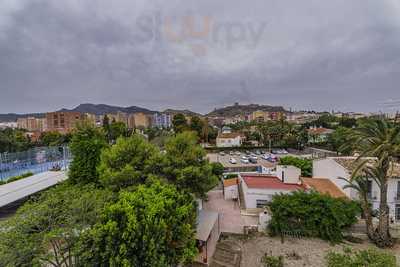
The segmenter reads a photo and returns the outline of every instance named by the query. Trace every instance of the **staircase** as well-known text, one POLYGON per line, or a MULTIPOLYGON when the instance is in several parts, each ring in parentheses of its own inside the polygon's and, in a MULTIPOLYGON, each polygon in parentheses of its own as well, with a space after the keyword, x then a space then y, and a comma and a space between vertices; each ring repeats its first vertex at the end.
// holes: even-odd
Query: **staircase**
POLYGON ((240 246, 235 242, 231 241, 223 241, 219 243, 218 243, 213 257, 211 262, 210 267, 240 267, 241 257, 242 254, 240 246))

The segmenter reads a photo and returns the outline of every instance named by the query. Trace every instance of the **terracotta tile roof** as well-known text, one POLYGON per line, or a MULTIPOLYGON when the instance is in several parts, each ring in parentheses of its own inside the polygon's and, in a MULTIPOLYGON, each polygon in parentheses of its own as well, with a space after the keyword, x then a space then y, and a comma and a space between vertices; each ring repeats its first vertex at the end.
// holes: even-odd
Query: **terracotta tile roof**
POLYGON ((304 185, 308 188, 313 189, 318 192, 322 194, 326 194, 332 196, 330 197, 339 198, 343 198, 341 197, 347 198, 347 197, 331 180, 324 178, 301 178, 301 181, 302 179, 304 185))
POLYGON ((248 175, 242 175, 242 177, 244 181, 249 188, 264 189, 277 189, 293 191, 298 190, 303 190, 304 188, 303 186, 296 184, 287 184, 282 182, 279 178, 274 176, 248 175))
MULTIPOLYGON (((378 159, 374 158, 364 158, 357 161, 358 157, 334 157, 330 159, 332 159, 347 170, 349 173, 353 173, 362 162, 366 160, 368 161, 367 164, 372 165, 376 163, 378 159)), ((392 175, 394 177, 399 177, 400 179, 400 166, 398 163, 394 163, 396 164, 393 164, 392 175)))
POLYGON ((243 134, 239 133, 219 133, 217 138, 230 139, 232 138, 243 137, 243 134))
POLYGON ((224 187, 228 187, 230 186, 237 185, 238 183, 238 178, 233 178, 231 179, 227 179, 223 181, 224 187))

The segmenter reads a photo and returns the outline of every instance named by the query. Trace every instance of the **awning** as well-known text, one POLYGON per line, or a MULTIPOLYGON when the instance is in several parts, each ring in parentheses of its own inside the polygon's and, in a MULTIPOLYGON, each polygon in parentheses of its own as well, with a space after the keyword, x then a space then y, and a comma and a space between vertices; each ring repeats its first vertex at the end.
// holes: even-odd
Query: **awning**
POLYGON ((214 226, 218 220, 218 214, 217 212, 201 210, 199 213, 197 220, 197 225, 196 240, 202 241, 206 242, 208 239, 214 227, 214 226))

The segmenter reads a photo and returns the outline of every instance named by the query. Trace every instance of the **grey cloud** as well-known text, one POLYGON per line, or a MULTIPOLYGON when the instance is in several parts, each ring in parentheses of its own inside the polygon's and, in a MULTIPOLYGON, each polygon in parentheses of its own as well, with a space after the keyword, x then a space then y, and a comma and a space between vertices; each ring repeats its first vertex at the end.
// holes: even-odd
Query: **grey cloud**
MULTIPOLYGON (((360 110, 364 111, 393 110, 397 103, 383 104, 387 99, 400 99, 400 91, 397 87, 400 81, 400 5, 394 0, 376 1, 372 0, 296 1, 282 0, 228 1, 194 1, 172 0, 167 2, 138 0, 96 1, 60 1, 40 0, 24 1, 17 0, 0 3, 0 28, 0 112, 27 112, 51 110, 87 102, 145 106, 154 109, 162 109, 167 107, 190 108, 204 113, 218 106, 238 102, 274 104, 297 108, 360 110), (166 18, 172 18, 171 30, 179 35, 186 25, 183 18, 192 16, 196 30, 202 29, 202 20, 208 16, 213 23, 211 27, 218 25, 252 25, 252 31, 247 32, 248 40, 237 40, 229 46, 221 42, 213 42, 211 32, 197 38, 184 38, 180 41, 173 41, 163 34, 166 18), (256 46, 248 45, 259 26, 266 24, 256 46)), ((220 38, 226 42, 226 32, 221 32, 220 38)))

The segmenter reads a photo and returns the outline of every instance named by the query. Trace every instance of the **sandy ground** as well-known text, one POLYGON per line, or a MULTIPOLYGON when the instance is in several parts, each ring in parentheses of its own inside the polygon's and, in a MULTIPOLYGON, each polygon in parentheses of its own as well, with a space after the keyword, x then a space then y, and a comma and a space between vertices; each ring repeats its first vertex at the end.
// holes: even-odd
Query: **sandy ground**
MULTIPOLYGON (((286 238, 284 244, 281 244, 280 238, 273 238, 265 236, 260 236, 244 241, 237 241, 241 243, 243 252, 242 257, 242 266, 247 267, 262 267, 261 259, 265 253, 271 254, 277 256, 281 255, 285 257, 285 266, 290 267, 298 267, 302 266, 313 267, 317 267, 326 266, 325 259, 326 254, 330 251, 335 251, 339 252, 343 251, 343 246, 347 246, 356 249, 361 249, 374 248, 374 246, 365 242, 362 244, 353 244, 349 243, 333 246, 326 242, 318 239, 298 239, 286 238), (287 255, 292 255, 294 251, 301 259, 294 259, 287 255)), ((398 246, 388 251, 394 254, 397 258, 400 267, 400 245, 396 245, 398 246)))

